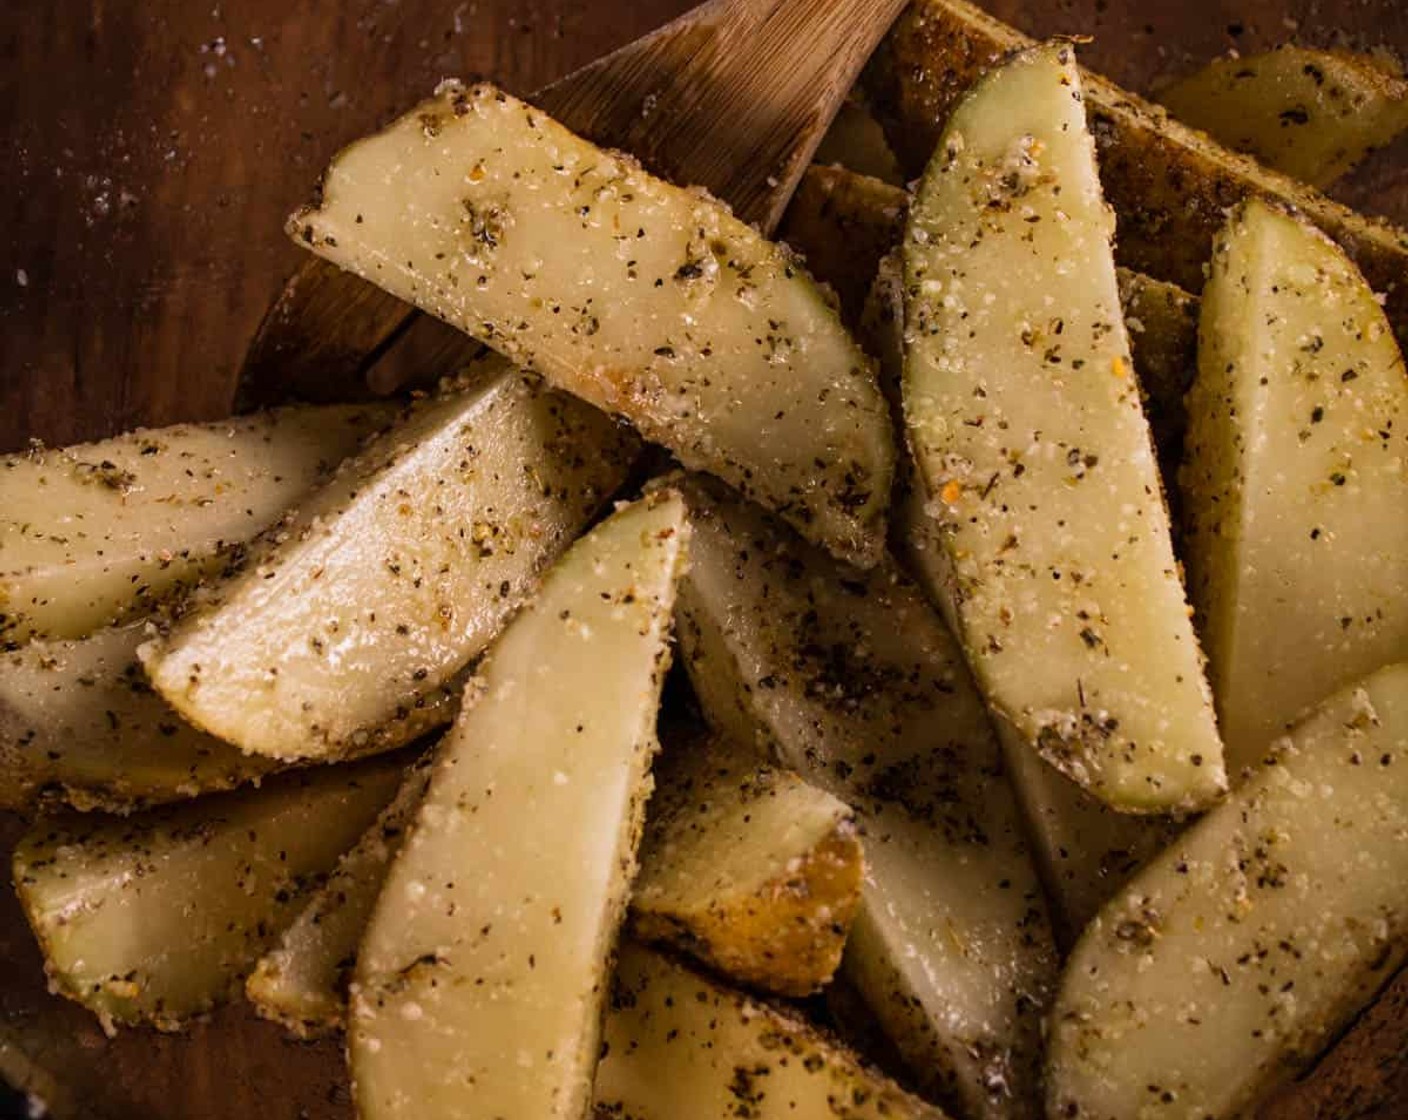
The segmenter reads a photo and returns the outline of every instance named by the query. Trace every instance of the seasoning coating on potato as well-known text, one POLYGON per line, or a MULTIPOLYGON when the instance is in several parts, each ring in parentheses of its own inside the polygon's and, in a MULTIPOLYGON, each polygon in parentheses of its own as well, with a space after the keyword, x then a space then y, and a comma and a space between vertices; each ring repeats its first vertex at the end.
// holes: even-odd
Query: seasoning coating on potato
POLYGON ((854 807, 865 844, 866 879, 843 965, 927 1089, 984 1118, 1036 1116, 1041 1019, 1058 967, 1044 906, 996 739, 956 644, 919 591, 887 566, 864 574, 832 560, 759 511, 698 476, 683 483, 695 529, 691 566, 682 588, 679 609, 682 656, 708 718, 741 741, 761 742, 782 763, 854 807))
POLYGON ((54 990, 90 1008, 110 1032, 115 1023, 147 1022, 170 1030, 232 996, 246 973, 297 910, 303 890, 332 867, 392 796, 404 758, 386 757, 346 766, 272 777, 260 790, 243 790, 123 818, 73 813, 38 820, 18 844, 12 861, 15 887, 44 955, 54 990))
POLYGON ((1138 875, 1092 924, 1071 958, 1055 1012, 1048 1073, 1049 1115, 1094 1120, 1247 1116, 1268 1090, 1309 1062, 1390 977, 1408 952, 1408 665, 1400 663, 1334 696, 1298 727, 1256 775, 1138 875))
POLYGON ((19 650, 0 655, 0 808, 23 809, 38 800, 58 800, 82 809, 124 811, 228 788, 273 772, 278 761, 249 755, 188 725, 148 684, 136 654, 147 635, 144 622, 105 628, 86 638, 67 641, 33 641, 19 650))
POLYGON ((1131 361, 1111 249, 1112 218, 1101 197, 1072 48, 1059 42, 1023 53, 988 76, 954 114, 912 207, 904 244, 905 328, 904 413, 918 474, 951 574, 933 594, 952 598, 955 626, 990 708, 1049 762, 1116 809, 1133 812, 1189 811, 1205 806, 1225 789, 1220 742, 1171 539, 1153 447, 1131 361))
POLYGON ((627 942, 621 948, 605 1023, 603 1057, 597 1071, 594 1116, 599 1120, 713 1120, 734 1116, 770 1120, 945 1120, 942 1111, 908 1094, 797 1017, 733 991, 646 948, 627 942))
MULTIPOLYGON (((1282 174, 1270 170, 1170 118, 1166 111, 1088 71, 1081 76, 1085 108, 1099 151, 1099 170, 1105 196, 1116 211, 1121 264, 1196 293, 1201 290, 1213 240, 1229 208, 1254 195, 1293 206, 1343 246, 1376 289, 1387 293, 1387 312, 1401 343, 1408 338, 1408 285, 1401 282, 1408 269, 1408 232, 1361 215, 1282 174)), ((929 159, 950 116, 972 84, 1011 53, 1033 46, 1031 39, 964 0, 915 0, 897 21, 866 69, 865 88, 907 173, 918 173, 929 159)))
POLYGON ((369 829, 340 858, 325 882, 308 894, 298 915, 283 929, 276 945, 261 957, 245 983, 245 994, 261 1016, 278 1022, 300 1037, 311 1038, 345 1026, 348 985, 356 964, 357 951, 392 859, 398 852, 424 794, 432 754, 425 755, 405 776, 399 790, 369 829))
POLYGON ((1408 656, 1408 375, 1382 309, 1354 266, 1332 242, 1291 216, 1254 202, 1234 212, 1215 249, 1201 317, 1200 376, 1188 399, 1191 422, 1183 474, 1190 593, 1199 613, 1231 773, 1255 766, 1272 740, 1316 701, 1385 664, 1408 656))
POLYGON ((690 466, 719 475, 788 518, 807 535, 847 558, 872 564, 880 555, 893 454, 892 435, 868 360, 794 260, 702 192, 668 185, 623 156, 600 149, 491 85, 445 83, 434 97, 386 129, 343 150, 328 169, 318 202, 290 218, 290 231, 316 252, 477 337, 557 385, 626 420, 690 466))
POLYGON ((690 529, 680 496, 662 491, 620 510, 572 547, 546 577, 540 594, 506 630, 487 657, 474 699, 440 746, 425 797, 385 882, 359 951, 349 1020, 349 1054, 359 1115, 365 1120, 512 1117, 578 1119, 588 1108, 613 949, 636 867, 662 678, 669 661, 671 614, 690 529))
MULTIPOLYGON (((889 338, 879 339, 877 326, 890 327, 889 277, 882 277, 901 241, 910 199, 903 190, 844 168, 809 167, 783 220, 783 237, 804 256, 817 278, 833 286, 865 346, 881 362, 880 378, 885 392, 898 391, 898 360, 893 374, 887 369, 889 338)), ((1117 269, 1121 304, 1129 333, 1131 352, 1162 469, 1172 490, 1187 420, 1183 400, 1196 372, 1197 298, 1177 286, 1122 267, 1117 269)), ((904 472, 905 447, 897 448, 896 476, 904 472)), ((902 290, 896 263, 895 290, 902 290)))
POLYGON ((656 768, 657 789, 651 801, 631 903, 632 931, 642 939, 670 944, 741 984, 787 996, 808 996, 828 982, 837 968, 860 898, 865 862, 852 811, 841 801, 792 773, 759 762, 755 753, 720 735, 669 742, 656 768))
POLYGON ((1167 848, 1187 823, 1168 816, 1134 815, 1117 812, 1060 773, 1029 749, 1026 744, 1008 733, 1003 735, 1008 771, 1024 817, 1039 870, 1054 912, 1058 946, 1067 952, 1102 906, 1115 895, 1144 863, 1167 848))
MULTIPOLYGON (((1119 813, 1089 794, 1036 755, 1009 725, 996 726, 1008 775, 1025 822, 1036 865, 1052 907, 1054 930, 1059 947, 1071 946, 1088 920, 1147 856, 1159 851, 1178 828, 1168 819, 1119 813)), ((904 447, 897 463, 891 539, 894 555, 923 588, 941 589, 951 584, 951 566, 939 536, 939 524, 930 516, 908 447, 904 447)), ((898 409, 903 365, 902 282, 898 253, 891 253, 882 263, 867 303, 862 336, 880 361, 882 383, 898 409)), ((1158 306, 1167 301, 1162 285, 1133 274, 1121 274, 1121 296, 1128 288, 1135 303, 1147 292, 1158 306)), ((939 597, 934 602, 952 629, 956 629, 955 606, 951 598, 939 597)), ((1181 391, 1176 400, 1182 413, 1181 391)))
POLYGON ((1214 59, 1200 70, 1159 93, 1158 99, 1180 122, 1205 131, 1229 148, 1254 156, 1265 165, 1322 189, 1346 174, 1372 150, 1386 145, 1408 125, 1408 83, 1360 56, 1284 44, 1267 53, 1214 59))
MULTIPOLYGON (((745 760, 731 743, 686 740, 656 768, 660 788, 652 797, 632 900, 633 929, 642 937, 667 941, 747 983, 784 993, 807 994, 826 981, 838 965, 860 889, 863 857, 849 808, 787 772, 745 760)), ((397 797, 340 863, 252 973, 245 990, 260 1013, 309 1038, 344 1024, 347 982, 355 966, 358 946, 390 864, 419 805, 427 775, 411 774, 397 797)))
POLYGON ((550 391, 493 359, 478 382, 425 403, 355 458, 260 545, 241 570, 213 588, 168 636, 142 648, 141 655, 155 688, 190 722, 247 750, 281 759, 328 758, 395 746, 450 718, 455 677, 478 655, 532 590, 540 570, 565 548, 624 478, 637 444, 605 416, 572 398, 550 391))
POLYGON ((134 617, 238 560, 242 545, 273 522, 357 449, 366 436, 391 423, 397 411, 392 405, 293 407, 213 423, 139 430, 99 442, 0 458, 0 645, 10 649, 34 637, 53 639, 81 638, 106 625, 134 617))

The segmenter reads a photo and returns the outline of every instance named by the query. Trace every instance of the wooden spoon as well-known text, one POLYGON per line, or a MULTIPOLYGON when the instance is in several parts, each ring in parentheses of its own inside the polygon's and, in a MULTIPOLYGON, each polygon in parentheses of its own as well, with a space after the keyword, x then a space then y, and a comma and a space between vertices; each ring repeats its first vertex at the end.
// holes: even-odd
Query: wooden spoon
MULTIPOLYGON (((858 72, 904 4, 904 0, 713 0, 541 91, 532 100, 567 126, 597 142, 628 150, 653 171, 678 183, 703 186, 734 207, 736 214, 771 233, 812 154, 858 72)), ((416 372, 443 373, 473 349, 470 341, 384 292, 312 256, 289 281, 268 312, 246 354, 236 393, 236 408, 244 410, 289 399, 334 400, 368 395, 367 373, 375 364, 374 389, 388 392, 416 372)))

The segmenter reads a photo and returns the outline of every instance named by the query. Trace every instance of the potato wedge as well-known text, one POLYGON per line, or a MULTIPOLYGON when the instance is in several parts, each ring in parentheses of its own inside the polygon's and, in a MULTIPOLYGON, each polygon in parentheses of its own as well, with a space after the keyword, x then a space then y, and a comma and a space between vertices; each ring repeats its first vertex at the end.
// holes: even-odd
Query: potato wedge
POLYGON ((1042 1012, 1055 979, 1056 961, 1042 898, 995 738, 957 646, 918 591, 887 566, 865 575, 834 562, 765 515, 698 476, 682 482, 696 532, 679 606, 681 654, 709 719, 741 741, 761 742, 785 765, 854 806, 862 831, 868 874, 843 965, 926 1088, 979 1117, 1020 1117, 1037 1115, 1037 1060, 1042 1012))
POLYGON ((42 950, 53 989, 93 1010, 108 1032, 118 1023, 148 1022, 168 1031, 235 994, 243 977, 298 908, 302 892, 365 830, 394 792, 404 758, 390 756, 343 767, 304 771, 271 779, 260 789, 238 791, 125 818, 72 814, 40 819, 20 841, 13 856, 14 884, 42 950))
POLYGON ((34 637, 58 639, 81 638, 106 625, 134 618, 236 560, 244 543, 268 526, 324 478, 370 434, 390 424, 398 411, 393 405, 290 407, 209 424, 138 430, 105 441, 0 458, 0 645, 8 650, 34 637))
MULTIPOLYGON (((1099 169, 1105 197, 1116 212, 1121 264, 1199 293, 1213 242, 1228 208, 1253 195, 1291 205, 1345 248, 1376 290, 1387 292, 1387 312, 1401 343, 1408 337, 1408 232, 1358 214, 1282 174, 1270 170, 1170 118, 1166 111, 1094 74, 1081 75, 1088 123, 1099 147, 1099 169)), ((917 0, 903 13, 867 68, 864 86, 907 173, 916 174, 930 158, 950 115, 970 86, 1010 53, 1030 47, 1033 41, 965 0, 917 0)))
POLYGON ((1163 90, 1157 98, 1177 120, 1207 133, 1230 149, 1249 154, 1267 166, 1321 189, 1341 178, 1373 150, 1386 145, 1408 126, 1408 83, 1361 56, 1284 44, 1266 53, 1215 59, 1200 70, 1163 90))
POLYGON ((306 895, 301 911, 281 932, 276 944, 261 957, 245 982, 245 994, 261 1016, 276 1021, 303 1038, 312 1038, 345 1026, 348 985, 356 965, 357 952, 390 867, 418 810, 428 781, 432 752, 407 771, 396 794, 375 821, 341 857, 325 881, 306 895))
POLYGON ((660 685, 669 659, 671 611, 690 533, 679 495, 661 491, 616 513, 571 548, 545 579, 541 593, 497 641, 483 668, 482 690, 443 742, 414 824, 389 871, 359 951, 349 1021, 349 1054, 359 1115, 368 1120, 390 1118, 581 1117, 589 1106, 609 965, 632 879, 650 779, 660 685))
POLYGON ((605 1023, 603 1057, 597 1071, 594 1114, 600 1120, 711 1120, 736 1116, 764 1120, 798 1120, 815 1117, 854 1120, 944 1120, 942 1111, 908 1094, 795 1015, 733 991, 644 947, 628 942, 622 946, 605 1023))
POLYGON ((903 187, 904 179, 897 160, 880 125, 863 101, 853 91, 840 107, 814 153, 813 160, 820 165, 837 164, 863 175, 871 176, 898 187, 903 187))
POLYGON ((624 478, 636 450, 635 440, 594 409, 543 387, 494 358, 479 372, 480 380, 425 403, 350 462, 229 579, 218 585, 163 638, 141 648, 141 657, 154 686, 190 722, 249 751, 284 760, 337 757, 400 745, 451 717, 456 676, 479 654, 531 591, 539 571, 566 547, 624 478))
POLYGON ((1038 865, 1053 910, 1058 946, 1068 952, 1094 916, 1148 860, 1166 849, 1186 825, 1171 817, 1126 814, 1117 812, 1056 770, 1013 736, 1004 735, 1004 755, 1038 865))
POLYGON ((1112 807, 1129 812, 1186 812, 1205 807, 1225 789, 1221 744, 1171 541, 1168 514, 1128 346, 1110 243, 1113 222, 1102 201, 1072 46, 1057 42, 1022 53, 990 74, 956 112, 918 191, 906 231, 904 412, 917 470, 951 575, 930 594, 952 598, 955 628, 992 711, 1046 760, 1112 807))
POLYGON ((120 812, 229 788, 262 777, 279 767, 277 760, 249 755, 188 725, 147 683, 135 651, 148 638, 144 622, 105 628, 84 639, 65 641, 34 641, 16 651, 0 655, 0 808, 23 809, 39 800, 63 802, 81 809, 103 809, 120 812))
POLYGON ((313 251, 457 326, 567 390, 625 419, 688 465, 719 475, 785 516, 811 538, 862 564, 880 557, 893 453, 892 432, 867 359, 796 261, 701 192, 674 187, 647 174, 629 158, 601 150, 488 83, 465 88, 453 82, 382 132, 344 149, 327 171, 318 202, 291 217, 288 229, 313 251))
POLYGON ((656 768, 657 791, 651 803, 631 905, 631 929, 641 940, 668 943, 744 985, 785 996, 803 997, 820 989, 836 972, 860 899, 865 864, 852 810, 841 801, 788 771, 759 763, 755 753, 715 734, 705 740, 670 743, 656 768))
MULTIPOLYGON (((1160 850, 1178 829, 1168 819, 1117 813, 1041 760, 1007 725, 997 727, 1010 780, 1025 822, 1035 861, 1053 911, 1053 926, 1059 948, 1068 949, 1093 914, 1146 858, 1160 850)), ((906 446, 897 463, 891 537, 893 553, 923 588, 943 588, 951 582, 951 568, 906 446)), ((903 361, 903 284, 897 252, 884 259, 867 304, 861 336, 879 359, 882 383, 898 408, 903 361)), ((951 596, 934 600, 952 630, 957 624, 951 596)), ((1158 305, 1163 302, 1158 282, 1149 281, 1148 293, 1158 305)), ((1144 296, 1138 277, 1129 284, 1137 300, 1144 296)))
MULTIPOLYGON (((632 902, 633 927, 642 938, 667 941, 746 983, 785 993, 808 994, 834 974, 858 899, 863 858, 850 809, 790 773, 744 759, 738 746, 717 740, 676 742, 656 768, 660 787, 651 802, 632 902)), ((245 990, 261 1013, 307 1038, 344 1025, 347 983, 356 963, 357 949, 389 867, 418 808, 427 775, 418 772, 316 892, 251 974, 245 990)))
POLYGON ((1308 1062, 1380 987, 1408 951, 1408 667, 1400 663, 1334 696, 1298 727, 1259 773, 1136 877, 1091 925, 1071 958, 1055 1013, 1048 1077, 1049 1115, 1096 1120, 1242 1116, 1272 1087, 1308 1062))
POLYGON ((1234 212, 1215 249, 1200 322, 1199 378, 1188 399, 1191 421, 1183 475, 1189 589, 1199 615, 1230 771, 1258 765, 1269 743, 1310 705, 1380 666, 1408 656, 1408 376, 1379 302, 1342 250, 1311 227, 1262 203, 1250 202, 1234 212))

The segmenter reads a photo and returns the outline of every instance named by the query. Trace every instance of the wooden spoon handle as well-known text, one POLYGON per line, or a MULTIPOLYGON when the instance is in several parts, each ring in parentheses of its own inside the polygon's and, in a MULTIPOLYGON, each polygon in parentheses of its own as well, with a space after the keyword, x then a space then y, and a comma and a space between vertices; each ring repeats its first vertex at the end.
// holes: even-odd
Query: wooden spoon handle
POLYGON ((703 186, 731 205, 737 215, 771 233, 815 149, 862 66, 903 6, 906 0, 712 0, 657 31, 592 64, 544 91, 538 103, 567 125, 599 143, 629 151, 653 171, 674 182, 703 186))
MULTIPOLYGON (((674 181, 707 187, 743 217, 771 233, 810 157, 863 64, 906 0, 712 0, 539 92, 533 100, 567 126, 597 142, 631 151, 654 171, 674 181)), ((393 348, 416 314, 408 305, 311 255, 283 287, 248 348, 236 389, 235 409, 241 412, 292 398, 327 401, 369 396, 366 371, 393 348)), ((395 376, 377 376, 379 391, 403 382, 411 362, 390 357, 395 376)), ((446 366, 424 371, 433 377, 450 370, 446 366)))

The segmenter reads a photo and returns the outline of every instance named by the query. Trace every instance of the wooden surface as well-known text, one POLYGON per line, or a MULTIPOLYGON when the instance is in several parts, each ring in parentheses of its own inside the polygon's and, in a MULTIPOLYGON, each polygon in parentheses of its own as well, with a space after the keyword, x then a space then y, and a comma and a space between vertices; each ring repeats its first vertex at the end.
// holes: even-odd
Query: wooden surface
MULTIPOLYGON (((282 218, 304 197, 333 150, 426 93, 442 77, 488 75, 521 93, 539 87, 685 10, 687 0, 436 0, 204 0, 33 0, 0 9, 0 152, 6 171, 0 191, 0 449, 20 447, 31 437, 57 444, 135 426, 226 413, 239 361, 267 303, 299 258, 281 232, 282 218)), ((0 900, 0 1024, 38 1034, 75 1054, 64 1090, 94 1115, 152 1118, 330 1118, 350 1115, 336 1046, 296 1044, 237 1008, 182 1040, 133 1031, 106 1043, 86 1013, 43 994, 38 958, 7 893, 0 900)), ((1094 67, 1142 91, 1234 45, 1250 50, 1285 40, 1408 48, 1408 6, 1400 0, 1199 0, 1153 5, 1144 0, 990 0, 991 9, 1031 33, 1097 33, 1082 55, 1094 67)), ((1330 1089, 1284 1097, 1276 1116, 1408 1116, 1401 1048, 1405 980, 1382 1006, 1353 1042, 1371 1057, 1318 1076, 1330 1089), (1350 1100, 1371 1069, 1388 1071, 1366 1111, 1350 1100)), ((1340 193, 1354 203, 1408 220, 1404 150, 1385 154, 1340 193)), ((0 1039, 0 1071, 20 1060, 0 1039)))

